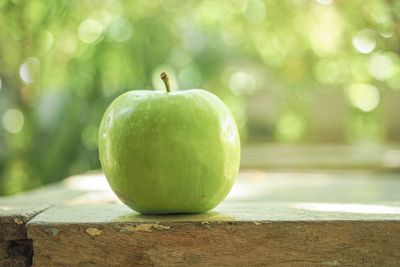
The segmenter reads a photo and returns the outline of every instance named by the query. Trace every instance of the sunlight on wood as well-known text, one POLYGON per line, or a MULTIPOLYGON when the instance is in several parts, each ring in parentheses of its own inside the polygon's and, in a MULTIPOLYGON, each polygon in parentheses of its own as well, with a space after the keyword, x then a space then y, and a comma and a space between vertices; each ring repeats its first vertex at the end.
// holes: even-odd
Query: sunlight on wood
POLYGON ((299 203, 292 206, 299 209, 316 211, 329 212, 357 213, 364 214, 400 214, 400 207, 394 207, 383 205, 356 204, 330 203, 299 203))
POLYGON ((103 174, 98 172, 93 172, 95 173, 87 173, 80 175, 73 176, 67 179, 62 182, 67 188, 72 189, 82 190, 99 191, 111 191, 111 189, 108 183, 103 174))
POLYGON ((108 191, 103 191, 89 192, 82 195, 76 198, 69 200, 64 203, 67 205, 81 205, 85 204, 86 205, 101 204, 114 203, 118 203, 123 204, 111 190, 108 191))
POLYGON ((77 197, 69 200, 64 203, 67 205, 80 205, 85 204, 90 205, 94 204, 115 203, 121 203, 121 201, 119 200, 111 189, 104 175, 101 173, 95 172, 97 173, 89 173, 81 175, 74 176, 67 179, 62 182, 67 188, 72 189, 86 191, 90 191, 77 197))
POLYGON ((274 172, 268 172, 257 170, 249 170, 247 171, 241 171, 240 175, 236 181, 230 193, 227 198, 227 200, 245 200, 257 198, 262 198, 285 189, 286 190, 304 187, 306 181, 308 188, 318 188, 326 186, 333 183, 335 178, 330 174, 318 173, 298 173, 282 172, 278 173, 274 172))

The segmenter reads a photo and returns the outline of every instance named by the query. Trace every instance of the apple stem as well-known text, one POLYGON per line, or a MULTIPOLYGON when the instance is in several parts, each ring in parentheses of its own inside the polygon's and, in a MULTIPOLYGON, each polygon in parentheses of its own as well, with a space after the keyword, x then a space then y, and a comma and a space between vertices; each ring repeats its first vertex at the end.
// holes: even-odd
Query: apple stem
POLYGON ((160 76, 164 83, 166 88, 167 93, 169 93, 171 91, 170 88, 170 84, 168 75, 164 72, 162 72, 160 76))

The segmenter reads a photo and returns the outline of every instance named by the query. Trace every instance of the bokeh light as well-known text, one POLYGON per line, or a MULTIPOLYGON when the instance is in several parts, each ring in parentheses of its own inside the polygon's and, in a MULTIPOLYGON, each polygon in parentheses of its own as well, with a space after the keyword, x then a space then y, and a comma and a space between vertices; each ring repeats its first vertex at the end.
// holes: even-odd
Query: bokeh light
POLYGON ((235 95, 242 95, 251 94, 255 91, 256 87, 256 83, 254 79, 251 75, 244 71, 238 71, 231 76, 229 80, 229 87, 235 95))
POLYGON ((329 8, 320 6, 315 6, 313 14, 314 19, 312 22, 308 36, 311 46, 317 55, 322 56, 326 56, 331 54, 337 51, 341 45, 342 39, 343 29, 342 20, 337 10, 333 8, 329 8))
POLYGON ((245 6, 243 11, 244 17, 245 15, 246 20, 253 24, 257 24, 261 23, 265 20, 266 16, 266 10, 265 5, 263 1, 257 0, 249 0, 245 1, 245 6))
POLYGON ((347 93, 351 104, 355 107, 365 112, 369 112, 374 110, 378 105, 380 101, 380 95, 378 89, 374 86, 370 84, 355 84, 350 86, 347 93))
POLYGON ((89 18, 85 20, 79 25, 78 32, 80 40, 85 43, 92 43, 97 41, 102 35, 104 31, 104 27, 102 23, 94 19, 89 18))
POLYGON ((375 78, 382 81, 387 80, 392 77, 396 63, 395 62, 396 58, 398 62, 397 56, 391 53, 377 53, 379 54, 374 54, 371 58, 368 63, 368 70, 371 75, 375 78))
POLYGON ((38 74, 39 66, 39 60, 36 58, 29 58, 20 66, 19 73, 21 78, 23 82, 28 84, 33 83, 34 83, 36 78, 38 74))
POLYGON ((2 118, 3 127, 10 133, 15 134, 19 133, 22 129, 24 125, 24 117, 21 111, 17 109, 11 108, 13 109, 8 109, 4 114, 2 118))
POLYGON ((352 39, 353 46, 361 53, 363 53, 367 54, 373 51, 376 46, 376 34, 373 30, 369 29, 365 29, 361 31, 355 34, 355 35, 352 39))
POLYGON ((107 35, 111 40, 119 43, 123 43, 128 41, 132 36, 133 28, 131 24, 125 19, 121 17, 112 22, 108 28, 107 31, 107 35))
POLYGON ((281 118, 278 123, 277 128, 277 137, 279 140, 286 141, 294 141, 298 140, 305 131, 305 126, 304 122, 296 113, 292 112, 286 112, 281 118))
POLYGON ((322 5, 328 5, 332 4, 333 0, 316 0, 316 2, 322 5))

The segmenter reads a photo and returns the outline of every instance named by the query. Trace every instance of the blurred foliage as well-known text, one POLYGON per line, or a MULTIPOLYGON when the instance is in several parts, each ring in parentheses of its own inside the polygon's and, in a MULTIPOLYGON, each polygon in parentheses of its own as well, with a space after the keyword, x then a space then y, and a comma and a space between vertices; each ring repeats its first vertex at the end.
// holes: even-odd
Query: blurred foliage
POLYGON ((383 91, 400 89, 399 29, 400 1, 336 1, 328 0, 308 1, 304 0, 268 1, 253 0, 145 1, 90 1, 62 0, 54 1, 32 0, 2 0, 0 6, 0 194, 7 194, 58 180, 66 176, 99 167, 97 148, 97 130, 103 112, 112 99, 124 91, 143 88, 162 89, 159 73, 163 70, 169 72, 176 90, 199 87, 215 92, 230 106, 237 119, 244 137, 249 133, 250 140, 259 131, 264 140, 301 141, 306 139, 309 120, 306 107, 312 95, 323 90, 340 91, 353 114, 349 120, 347 140, 368 136, 374 139, 382 138, 380 98, 383 91), (250 100, 266 93, 272 96, 273 103, 280 103, 273 116, 274 125, 262 129, 246 115, 246 107, 250 100))

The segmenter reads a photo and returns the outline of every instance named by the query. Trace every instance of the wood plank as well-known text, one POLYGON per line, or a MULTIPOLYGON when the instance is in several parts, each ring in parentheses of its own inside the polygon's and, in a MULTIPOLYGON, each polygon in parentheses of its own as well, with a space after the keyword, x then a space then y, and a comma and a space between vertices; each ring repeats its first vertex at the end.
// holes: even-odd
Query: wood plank
MULTIPOLYGON (((120 203, 107 191, 90 192, 62 205, 44 211, 28 222, 28 234, 34 245, 34 266, 50 265, 54 266, 73 265, 96 266, 205 266, 263 266, 267 265, 288 266, 320 265, 325 266, 347 265, 378 266, 396 266, 400 261, 400 180, 397 173, 378 174, 361 172, 353 173, 281 173, 243 172, 227 200, 214 210, 204 214, 184 215, 147 216, 136 213, 120 203)), ((83 185, 104 183, 104 176, 83 177, 83 185)))
POLYGON ((84 193, 80 190, 73 189, 69 189, 60 184, 31 191, 23 194, 19 194, 12 196, 0 198, 0 240, 17 240, 26 239, 26 222, 42 211, 53 205, 60 204, 69 199, 74 198, 84 193))
POLYGON ((44 210, 52 206, 60 204, 69 199, 77 197, 86 192, 81 190, 71 189, 61 183, 56 185, 52 185, 25 193, 12 196, 4 197, 0 198, 0 266, 31 266, 33 252, 32 241, 28 239, 27 234, 26 223, 35 216, 44 210))
MULTIPOLYGON (((94 193, 97 197, 103 194, 111 194, 115 202, 115 197, 110 190, 107 182, 104 176, 98 174, 101 172, 89 172, 83 175, 72 176, 60 183, 47 186, 26 192, 10 196, 0 197, 0 241, 7 240, 19 240, 26 239, 26 222, 44 210, 52 206, 61 204, 73 199, 79 200, 79 196, 86 195, 90 191, 89 195, 94 193)), ((89 200, 85 197, 86 204, 89 200)))
POLYGON ((309 264, 331 266, 339 265, 358 266, 396 266, 400 261, 400 223, 380 221, 376 222, 332 221, 289 221, 285 222, 262 222, 212 223, 204 224, 198 223, 118 224, 57 225, 57 228, 34 228, 30 231, 36 236, 34 243, 35 247, 34 266, 86 265, 91 266, 205 266, 255 266, 296 264, 303 266, 309 264), (42 235, 46 229, 58 229, 59 233, 56 237, 52 234, 42 235))

